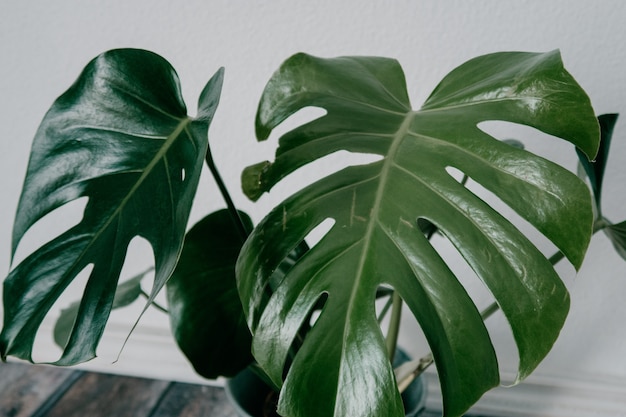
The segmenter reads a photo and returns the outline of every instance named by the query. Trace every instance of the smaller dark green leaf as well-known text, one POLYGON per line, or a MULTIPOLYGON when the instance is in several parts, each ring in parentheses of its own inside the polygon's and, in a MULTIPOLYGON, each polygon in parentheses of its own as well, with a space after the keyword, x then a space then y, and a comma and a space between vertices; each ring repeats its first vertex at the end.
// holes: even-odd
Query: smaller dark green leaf
POLYGON ((92 265, 69 340, 55 365, 71 365, 92 359, 107 322, 129 243, 138 235, 152 246, 155 263, 155 278, 146 303, 148 308, 174 270, 184 239, 188 219, 208 146, 208 128, 221 91, 223 71, 219 70, 204 90, 198 104, 199 114, 197 119, 190 118, 182 98, 179 79, 171 65, 163 58, 151 52, 133 49, 119 49, 103 53, 89 63, 72 86, 53 103, 36 133, 13 229, 12 255, 28 229, 55 209, 81 197, 89 199, 80 222, 42 245, 11 270, 4 282, 4 322, 0 336, 0 359, 12 356, 32 361, 32 349, 39 328, 48 311, 81 271, 92 265))
POLYGON ((608 226, 603 229, 605 233, 608 237, 612 243, 617 253, 626 261, 626 221, 617 224, 613 224, 608 226))
POLYGON ((584 153, 580 149, 576 148, 580 163, 583 168, 585 173, 589 180, 594 195, 598 216, 601 216, 601 196, 603 179, 605 170, 610 148, 613 131, 619 114, 603 114, 598 117, 600 128, 600 147, 597 155, 594 161, 590 161, 584 153))
MULTIPOLYGON (((244 317, 235 282, 235 264, 243 241, 228 210, 222 210, 209 215, 195 225, 187 234, 179 262, 171 278, 166 285, 172 331, 179 346, 193 366, 197 373, 207 378, 215 378, 219 376, 232 376, 252 362, 250 350, 251 336, 244 317)), ((252 224, 247 214, 239 213, 243 220, 251 228, 252 224)))
MULTIPOLYGON (((142 293, 140 282, 152 268, 134 276, 118 286, 115 293, 112 309, 122 308, 129 305, 139 298, 142 293)), ((55 343, 63 349, 66 345, 79 310, 80 304, 80 300, 72 303, 66 308, 62 310, 53 330, 53 335, 55 343)))

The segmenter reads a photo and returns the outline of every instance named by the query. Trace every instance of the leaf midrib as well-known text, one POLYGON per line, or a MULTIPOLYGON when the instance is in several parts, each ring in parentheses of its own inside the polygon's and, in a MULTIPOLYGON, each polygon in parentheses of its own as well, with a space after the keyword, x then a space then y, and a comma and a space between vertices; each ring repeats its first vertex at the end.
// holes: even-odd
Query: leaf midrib
MULTIPOLYGON (((369 250, 373 232, 378 219, 378 214, 385 192, 387 180, 390 172, 395 165, 394 158, 400 145, 405 137, 409 132, 409 128, 416 112, 410 112, 405 115, 405 118, 395 134, 388 152, 384 159, 379 176, 379 180, 378 187, 374 196, 374 203, 372 207, 366 232, 363 238, 365 242, 357 270, 357 277, 361 278, 365 262, 366 255, 369 250)), ((352 302, 356 297, 354 288, 350 298, 350 307, 352 302)))
POLYGON ((180 117, 169 113, 158 106, 154 104, 142 97, 136 93, 124 87, 123 84, 117 82, 117 78, 108 78, 107 76, 106 80, 110 85, 114 89, 116 89, 122 93, 129 96, 145 105, 159 113, 165 116, 174 120, 180 119, 180 117))
MULTIPOLYGON (((192 118, 186 117, 180 121, 177 127, 167 138, 163 147, 157 152, 153 158, 143 171, 143 173, 115 210, 98 230, 93 233, 89 243, 83 249, 81 253, 72 264, 73 266, 78 264, 98 240, 100 235, 105 231, 118 216, 132 196, 141 185, 147 176, 151 174, 153 169, 170 148, 182 132, 186 130, 187 125, 191 122, 192 118)), ((54 299, 59 298, 56 292, 49 295, 54 299)))
MULTIPOLYGON (((127 204, 141 186, 146 178, 151 175, 154 167, 163 159, 167 165, 167 159, 164 157, 183 131, 186 131, 187 125, 191 122, 191 118, 185 116, 179 123, 174 131, 169 135, 167 137, 164 144, 155 155, 147 166, 142 170, 142 174, 134 184, 123 199, 104 225, 100 228, 94 239, 100 234, 102 230, 106 229, 111 222, 113 218, 117 217, 120 212, 124 209, 127 204)), ((168 176, 168 181, 171 197, 171 184, 168 176)))
MULTIPOLYGON (((415 116, 416 112, 410 111, 405 114, 405 117, 395 134, 388 152, 381 168, 378 187, 375 193, 374 204, 369 215, 367 229, 362 239, 363 245, 359 262, 356 270, 355 279, 346 309, 347 313, 354 309, 355 300, 359 298, 357 293, 363 276, 363 271, 372 240, 372 236, 378 222, 378 215, 385 191, 387 179, 391 170, 394 165, 394 157, 404 139, 415 116)), ((342 346, 346 346, 346 336, 348 333, 349 320, 345 320, 344 326, 342 346)), ((344 349, 342 349, 342 358, 341 363, 343 363, 344 349)))

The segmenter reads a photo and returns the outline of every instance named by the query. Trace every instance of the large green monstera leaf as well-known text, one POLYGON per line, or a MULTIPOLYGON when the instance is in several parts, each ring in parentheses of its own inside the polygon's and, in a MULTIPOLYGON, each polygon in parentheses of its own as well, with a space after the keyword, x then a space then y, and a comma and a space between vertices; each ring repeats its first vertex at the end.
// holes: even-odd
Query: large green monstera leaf
POLYGON ((3 360, 8 354, 31 360, 34 339, 41 322, 57 298, 84 268, 92 267, 69 339, 57 364, 72 364, 92 358, 108 318, 129 242, 136 236, 144 237, 153 247, 155 262, 155 280, 147 305, 151 303, 174 269, 182 246, 189 213, 208 145, 207 131, 218 103, 223 77, 222 69, 210 80, 201 95, 196 119, 188 118, 176 73, 164 59, 147 51, 126 49, 109 51, 90 62, 72 87, 56 100, 42 122, 33 143, 30 161, 16 217, 13 234, 13 252, 28 228, 49 212, 79 197, 89 198, 83 216, 78 224, 37 249, 11 271, 4 284, 4 326, 0 335, 0 353, 3 360))
POLYGON ((554 243, 577 268, 581 264, 592 230, 592 199, 586 186, 573 174, 547 160, 493 138, 477 127, 481 121, 500 120, 528 125, 567 140, 593 158, 598 144, 598 125, 587 95, 564 69, 558 53, 500 53, 479 57, 455 69, 440 83, 419 111, 411 110, 403 73, 396 60, 353 56, 325 60, 300 53, 287 60, 271 78, 261 98, 257 118, 257 134, 260 141, 289 116, 308 105, 325 109, 326 115, 282 135, 275 161, 250 166, 243 174, 244 191, 254 200, 300 166, 339 150, 379 155, 381 159, 368 164, 347 166, 301 190, 282 202, 260 223, 245 244, 237 265, 238 287, 253 338, 253 355, 277 385, 283 385, 278 410, 284 416, 401 416, 404 412, 375 312, 375 294, 380 285, 393 286, 417 318, 430 344, 440 377, 446 416, 460 415, 486 391, 499 383, 497 359, 480 313, 448 265, 433 248, 418 225, 432 223, 446 236, 491 292, 511 326, 519 352, 519 379, 528 375, 547 354, 558 335, 568 311, 568 292, 550 263, 522 232, 448 173, 453 167, 497 196, 554 243), (324 220, 332 219, 332 229, 278 281, 272 274, 284 257, 324 220), (325 304, 294 358, 291 351, 296 334, 320 299, 325 304), (262 295, 269 288, 274 292, 267 302, 262 295))

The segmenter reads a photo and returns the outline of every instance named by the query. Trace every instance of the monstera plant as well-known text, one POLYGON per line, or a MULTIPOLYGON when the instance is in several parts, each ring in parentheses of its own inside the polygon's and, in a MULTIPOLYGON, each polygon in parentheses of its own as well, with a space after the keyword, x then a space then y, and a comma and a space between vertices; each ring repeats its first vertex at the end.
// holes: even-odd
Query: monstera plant
MULTIPOLYGON (((481 122, 499 120, 528 125, 572 143, 580 151, 589 177, 599 170, 590 162, 599 147, 599 126, 587 95, 562 66, 559 53, 497 53, 475 58, 448 74, 418 111, 410 105, 403 70, 394 59, 371 57, 316 58, 302 53, 289 58, 271 78, 261 98, 256 123, 257 136, 262 141, 288 117, 306 107, 324 108, 325 114, 282 135, 274 162, 262 162, 243 170, 243 191, 254 200, 298 168, 337 151, 374 154, 376 161, 338 167, 336 172, 300 189, 278 205, 254 228, 246 215, 236 210, 217 172, 208 144, 207 132, 218 103, 223 76, 220 69, 200 94, 198 117, 188 117, 174 70, 161 57, 142 50, 111 50, 88 64, 74 85, 53 104, 36 135, 13 232, 13 252, 26 231, 47 213, 79 197, 89 198, 79 223, 33 252, 11 271, 4 284, 4 323, 0 339, 1 359, 10 355, 30 360, 37 329, 59 296, 83 269, 92 266, 81 302, 67 310, 57 339, 64 349, 55 364, 68 365, 92 359, 112 308, 144 293, 137 278, 120 285, 120 273, 130 240, 139 235, 152 245, 155 260, 153 288, 146 292, 146 309, 165 285, 173 334, 198 373, 209 378, 232 375, 252 363, 281 392, 277 410, 283 416, 402 416, 403 408, 391 362, 403 302, 421 323, 441 379, 445 416, 459 416, 499 381, 497 358, 479 310, 447 262, 428 241, 435 232, 446 237, 489 290, 509 323, 519 352, 519 380, 527 376, 549 352, 561 329, 569 308, 568 293, 549 259, 505 216, 465 187, 468 180, 482 185, 548 238, 577 269, 582 263, 596 220, 589 188, 576 175, 550 161, 495 138, 478 128, 481 122), (203 160, 208 164, 226 200, 227 209, 208 215, 184 235, 203 160), (389 331, 382 332, 376 306, 382 296, 391 299, 389 331), (333 225, 310 249, 305 237, 328 219, 333 225)), ((251 143, 219 138, 244 148, 251 143)))

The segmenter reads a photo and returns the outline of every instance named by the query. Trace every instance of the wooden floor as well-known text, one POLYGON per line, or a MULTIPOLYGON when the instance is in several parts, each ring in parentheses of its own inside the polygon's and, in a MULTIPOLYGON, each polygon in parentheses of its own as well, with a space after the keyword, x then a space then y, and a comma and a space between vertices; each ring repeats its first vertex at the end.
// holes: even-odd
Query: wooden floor
MULTIPOLYGON (((237 417, 228 401, 222 388, 199 385, 89 372, 65 368, 19 363, 0 363, 0 417, 237 417)), ((441 412, 428 410, 423 417, 440 417, 441 412)))
POLYGON ((214 387, 87 372, 72 369, 14 363, 0 363, 0 417, 175 417, 237 417, 226 398, 223 389, 214 387))

